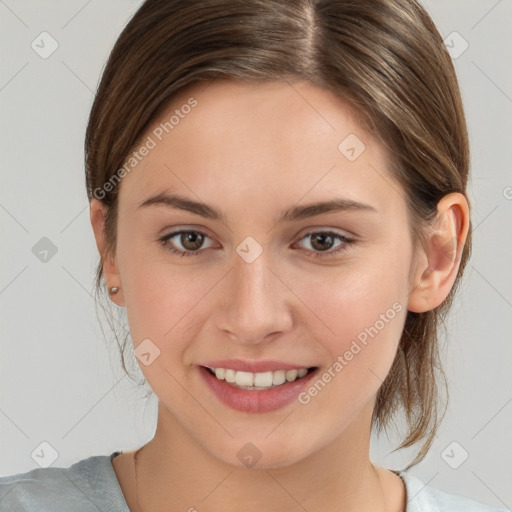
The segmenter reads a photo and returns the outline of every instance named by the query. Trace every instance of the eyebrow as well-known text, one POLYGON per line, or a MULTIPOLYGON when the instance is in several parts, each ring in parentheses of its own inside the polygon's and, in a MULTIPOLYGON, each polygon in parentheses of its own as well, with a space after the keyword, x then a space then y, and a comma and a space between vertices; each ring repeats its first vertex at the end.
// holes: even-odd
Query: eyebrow
MULTIPOLYGON (((282 211, 276 223, 281 223, 285 221, 291 221, 300 220, 322 214, 344 211, 365 211, 379 213, 373 206, 359 202, 344 198, 334 198, 327 201, 319 202, 301 206, 294 206, 282 211)), ((165 206, 190 212, 208 219, 220 221, 226 224, 226 218, 223 213, 204 203, 195 201, 177 194, 160 193, 149 197, 139 203, 138 208, 153 206, 165 206)))

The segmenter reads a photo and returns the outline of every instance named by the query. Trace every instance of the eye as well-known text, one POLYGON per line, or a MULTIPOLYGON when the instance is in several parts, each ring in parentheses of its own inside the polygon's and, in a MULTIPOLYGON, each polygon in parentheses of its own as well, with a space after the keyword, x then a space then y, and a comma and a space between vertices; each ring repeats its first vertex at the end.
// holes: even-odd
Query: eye
MULTIPOLYGON (((158 240, 164 248, 172 253, 182 256, 198 256, 202 254, 207 247, 203 247, 204 241, 209 237, 202 232, 191 230, 181 230, 168 234, 158 240), (181 247, 175 248, 178 243, 181 247)), ((338 233, 330 231, 311 231, 302 237, 301 240, 311 239, 309 243, 310 247, 306 249, 315 257, 331 257, 348 249, 349 246, 356 241, 338 233), (337 239, 339 241, 338 245, 334 244, 337 239), (332 250, 333 246, 337 249, 332 250)))
POLYGON ((311 231, 304 236, 301 240, 310 239, 309 245, 312 247, 306 250, 313 251, 313 257, 329 257, 347 250, 351 244, 355 243, 355 240, 335 232, 329 231, 311 231), (336 239, 341 242, 336 246, 335 242, 336 239), (333 247, 337 247, 335 250, 331 250, 333 247))
POLYGON ((182 231, 177 231, 160 238, 159 241, 163 247, 172 253, 184 256, 194 256, 201 255, 203 251, 201 249, 205 239, 209 237, 202 232, 190 230, 180 230, 182 231), (175 244, 180 244, 183 249, 177 248, 176 249, 175 244), (171 242, 173 239, 177 239, 175 241, 171 242))

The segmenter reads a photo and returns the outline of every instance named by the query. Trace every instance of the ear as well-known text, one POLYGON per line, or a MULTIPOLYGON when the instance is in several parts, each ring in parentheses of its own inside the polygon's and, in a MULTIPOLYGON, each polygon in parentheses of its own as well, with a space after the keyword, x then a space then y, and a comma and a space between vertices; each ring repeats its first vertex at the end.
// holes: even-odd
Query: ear
POLYGON ((426 247, 420 251, 417 262, 408 303, 408 311, 420 313, 431 310, 442 304, 450 292, 456 278, 464 245, 468 236, 470 220, 469 215, 469 206, 465 196, 459 193, 450 193, 443 197, 437 205, 437 214, 433 226, 429 232, 426 247))
POLYGON ((105 224, 106 207, 97 199, 93 198, 90 202, 90 219, 94 234, 99 254, 103 264, 103 274, 109 291, 112 286, 119 286, 119 291, 115 294, 109 294, 112 301, 119 306, 125 306, 124 299, 123 290, 119 273, 114 255, 107 254, 106 247, 105 224))

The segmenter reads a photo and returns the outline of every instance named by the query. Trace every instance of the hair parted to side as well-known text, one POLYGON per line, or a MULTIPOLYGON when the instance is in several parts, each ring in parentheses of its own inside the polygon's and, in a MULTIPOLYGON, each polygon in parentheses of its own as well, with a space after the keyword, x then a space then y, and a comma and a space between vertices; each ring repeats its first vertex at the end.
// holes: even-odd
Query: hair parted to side
MULTIPOLYGON (((431 18, 417 0, 227 0, 146 0, 128 23, 115 44, 103 73, 91 112, 85 140, 86 182, 89 201, 123 165, 129 153, 161 111, 186 86, 194 82, 228 77, 254 81, 280 80, 284 81, 307 80, 332 92, 350 104, 360 116, 366 128, 376 135, 393 156, 389 166, 406 191, 413 242, 418 246, 424 243, 424 234, 437 212, 437 202, 451 191, 466 194, 469 166, 469 143, 463 105, 453 63, 431 18)), ((440 364, 438 330, 450 307, 471 251, 471 227, 454 285, 445 301, 436 309, 423 313, 409 312, 391 371, 379 390, 372 423, 380 432, 399 410, 405 411, 408 427, 406 437, 397 449, 421 443, 417 455, 408 468, 422 460, 430 447, 447 405, 440 406, 439 394, 440 386, 446 391, 446 380, 440 364)), ((107 251, 102 257, 115 254, 118 187, 110 187, 100 198, 107 212, 105 228, 107 251)), ((102 289, 102 265, 100 261, 96 277, 97 292, 102 289)), ((125 341, 121 348, 122 365, 126 372, 124 360, 125 341)))

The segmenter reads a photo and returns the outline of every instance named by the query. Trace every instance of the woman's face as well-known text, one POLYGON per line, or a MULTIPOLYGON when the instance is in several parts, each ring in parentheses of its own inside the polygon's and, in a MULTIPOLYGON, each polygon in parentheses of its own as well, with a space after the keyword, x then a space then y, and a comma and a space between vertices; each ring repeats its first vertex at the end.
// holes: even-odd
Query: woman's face
POLYGON ((180 95, 143 137, 138 155, 120 183, 116 267, 121 290, 113 299, 126 307, 130 330, 141 370, 160 401, 160 409, 209 452, 226 463, 243 466, 245 454, 261 457, 259 467, 284 466, 303 459, 352 431, 355 425, 367 433, 376 394, 391 366, 405 321, 414 261, 404 191, 388 172, 385 148, 358 125, 346 104, 331 94, 307 82, 253 84, 222 80, 189 88, 180 95), (235 383, 248 384, 253 375, 241 372, 252 369, 261 388, 294 376, 292 369, 316 368, 301 379, 265 390, 240 390, 235 383), (216 378, 207 367, 228 369, 223 378, 237 379, 234 384, 216 378), (311 207, 315 204, 337 202, 338 207, 311 207), (173 195, 182 198, 181 208, 173 195))

